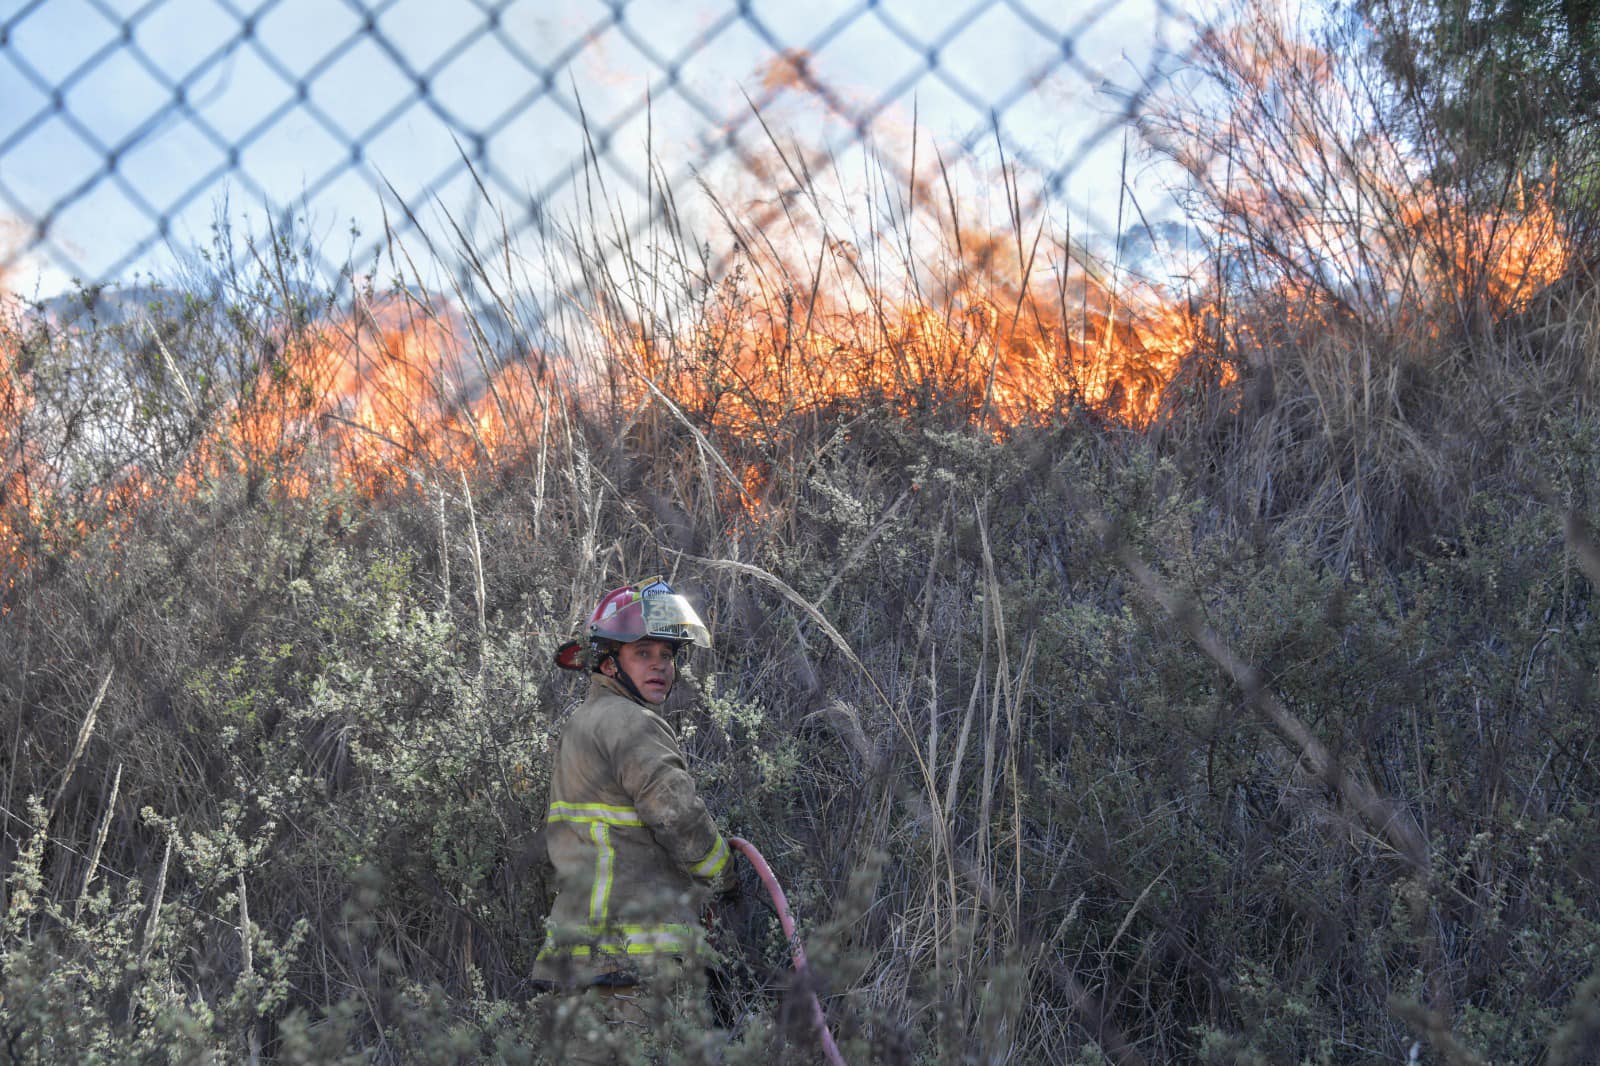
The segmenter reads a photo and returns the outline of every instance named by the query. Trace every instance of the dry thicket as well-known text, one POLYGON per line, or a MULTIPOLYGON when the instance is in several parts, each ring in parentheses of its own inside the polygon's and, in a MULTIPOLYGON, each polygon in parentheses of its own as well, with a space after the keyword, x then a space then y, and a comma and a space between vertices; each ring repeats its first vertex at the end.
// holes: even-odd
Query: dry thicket
MULTIPOLYGON (((534 304, 514 258, 465 261, 462 287, 432 292, 396 244, 397 288, 325 294, 290 239, 216 244, 191 277, 86 307, 10 305, 0 332, 0 743, 4 943, 0 1041, 16 1060, 552 1061, 561 1025, 525 981, 549 900, 539 838, 550 744, 577 692, 547 662, 596 591, 659 569, 701 601, 719 646, 692 663, 681 721, 703 790, 726 828, 758 842, 786 881, 845 1057, 854 1062, 1375 1062, 1591 1062, 1600 1042, 1594 727, 1600 652, 1594 615, 1600 427, 1592 412, 1600 298, 1571 169, 1511 174, 1487 192, 1430 163, 1415 103, 1341 22, 1312 31, 1258 10, 1205 38, 1188 96, 1148 120, 1150 142, 1184 165, 1210 272, 1179 292, 1137 287, 1037 224, 1020 175, 1004 172, 1005 217, 968 217, 958 178, 935 168, 857 229, 802 187, 783 222, 754 231, 724 202, 724 259, 665 204, 655 230, 624 240, 593 214, 524 256, 563 264, 565 301, 534 304)), ((727 1061, 812 1061, 803 1012, 790 1016, 782 946, 761 914, 739 918, 727 1061)))

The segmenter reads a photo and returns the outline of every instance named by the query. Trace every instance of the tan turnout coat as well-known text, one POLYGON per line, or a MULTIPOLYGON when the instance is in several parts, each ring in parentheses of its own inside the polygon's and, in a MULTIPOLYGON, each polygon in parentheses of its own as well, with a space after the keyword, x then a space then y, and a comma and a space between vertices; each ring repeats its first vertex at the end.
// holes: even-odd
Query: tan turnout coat
POLYGON ((546 837, 559 891, 548 919, 545 942, 535 967, 535 978, 566 984, 586 984, 607 973, 644 970, 662 959, 690 954, 698 940, 698 911, 707 893, 731 887, 734 872, 727 845, 695 789, 673 729, 656 711, 632 700, 615 680, 595 673, 588 699, 575 711, 563 729, 552 778, 546 837))

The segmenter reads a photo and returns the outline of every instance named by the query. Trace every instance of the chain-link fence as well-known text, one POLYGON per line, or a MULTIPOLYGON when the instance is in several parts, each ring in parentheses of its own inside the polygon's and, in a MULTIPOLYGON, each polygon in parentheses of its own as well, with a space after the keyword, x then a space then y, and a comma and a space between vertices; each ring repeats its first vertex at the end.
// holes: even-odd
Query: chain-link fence
POLYGON ((162 268, 176 249, 204 244, 208 225, 243 217, 308 226, 326 268, 372 253, 385 233, 405 232, 431 207, 462 217, 493 204, 494 233, 513 236, 539 224, 583 181, 599 177, 613 190, 667 188, 744 170, 773 113, 788 110, 819 159, 864 149, 901 176, 908 161, 870 147, 915 125, 950 155, 988 151, 1032 172, 1042 190, 1059 190, 1108 149, 1193 30, 1188 15, 1165 0, 1113 0, 1074 6, 1041 0, 743 2, 621 0, 28 0, 0 12, 0 264, 14 285, 26 276, 103 282, 162 268))

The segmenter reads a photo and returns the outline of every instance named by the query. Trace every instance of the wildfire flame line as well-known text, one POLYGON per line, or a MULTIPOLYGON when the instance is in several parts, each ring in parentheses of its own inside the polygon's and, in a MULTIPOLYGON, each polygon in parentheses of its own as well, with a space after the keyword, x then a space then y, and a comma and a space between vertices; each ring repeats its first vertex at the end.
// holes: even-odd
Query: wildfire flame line
MULTIPOLYGON (((1259 303, 1303 324, 1334 321, 1341 312, 1394 322, 1412 314, 1437 329, 1438 309, 1469 295, 1494 315, 1515 312, 1568 269, 1570 255, 1549 182, 1517 184, 1512 200, 1486 212, 1426 178, 1393 140, 1364 126, 1370 106, 1325 52, 1297 37, 1263 0, 1251 19, 1204 35, 1199 51, 1231 89, 1215 115, 1168 115, 1169 131, 1190 139, 1171 150, 1211 205, 1218 277, 1180 297, 1116 272, 1101 272, 1063 243, 1044 253, 1009 171, 998 176, 1011 218, 999 229, 960 218, 955 197, 926 178, 909 177, 900 231, 846 241, 820 212, 804 225, 787 200, 777 208, 791 225, 786 239, 721 204, 733 251, 666 307, 627 302, 627 285, 592 294, 582 305, 599 344, 599 381, 555 374, 550 352, 497 363, 482 356, 483 338, 462 313, 436 300, 407 294, 358 304, 342 317, 282 332, 270 357, 208 421, 179 468, 159 474, 131 467, 66 504, 67 484, 37 446, 34 385, 23 363, 19 329, 0 330, 0 544, 12 583, 31 539, 54 543, 99 527, 110 531, 166 486, 191 495, 218 481, 245 476, 290 497, 332 488, 375 494, 516 460, 540 442, 554 410, 617 402, 637 408, 659 396, 726 440, 772 446, 794 420, 833 408, 884 404, 903 413, 954 412, 997 436, 1079 407, 1140 427, 1157 418, 1187 360, 1238 346, 1274 323, 1233 314, 1231 264, 1242 261, 1259 303), (1334 151, 1325 138, 1344 128, 1367 129, 1349 151, 1334 151)), ((766 460, 743 453, 731 495, 754 517, 771 471, 766 460)), ((803 57, 793 56, 767 92, 803 87, 803 57)), ((772 174, 796 169, 773 142, 772 174)), ((1219 386, 1232 381, 1231 362, 1220 360, 1219 386)))

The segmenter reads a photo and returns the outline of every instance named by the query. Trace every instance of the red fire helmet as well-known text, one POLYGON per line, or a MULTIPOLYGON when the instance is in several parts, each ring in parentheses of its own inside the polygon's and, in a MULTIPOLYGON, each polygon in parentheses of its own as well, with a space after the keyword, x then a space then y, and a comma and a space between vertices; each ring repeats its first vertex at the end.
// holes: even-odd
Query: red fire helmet
POLYGON ((591 615, 587 642, 575 640, 562 645, 556 652, 555 663, 563 669, 579 670, 592 663, 596 654, 608 650, 607 645, 628 643, 647 638, 669 641, 677 645, 688 643, 707 648, 711 646, 709 631, 687 599, 674 591, 665 580, 658 576, 610 591, 600 601, 591 615))

